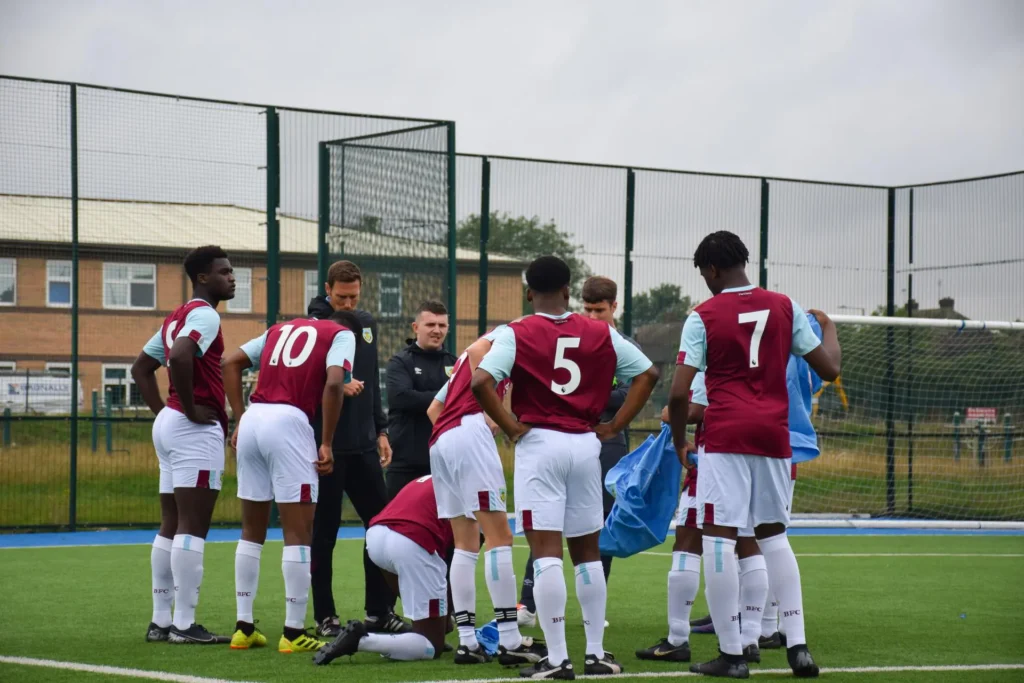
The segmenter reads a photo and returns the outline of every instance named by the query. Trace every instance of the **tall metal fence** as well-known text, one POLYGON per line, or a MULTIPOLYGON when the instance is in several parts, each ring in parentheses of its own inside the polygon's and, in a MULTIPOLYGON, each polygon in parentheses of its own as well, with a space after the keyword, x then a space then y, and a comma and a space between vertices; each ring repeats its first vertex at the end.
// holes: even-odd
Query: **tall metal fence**
MULTIPOLYGON (((321 155, 340 152, 346 139, 409 139, 421 158, 455 149, 453 122, 313 111, 0 76, 0 409, 7 410, 0 447, 0 528, 154 524, 159 518, 154 491, 150 420, 127 369, 167 312, 190 296, 180 263, 188 248, 218 242, 230 252, 238 280, 238 296, 221 311, 228 345, 251 339, 276 320, 304 313, 309 299, 322 293, 325 262, 341 254, 364 266, 364 305, 390 330, 380 363, 399 347, 419 298, 440 298, 454 310, 452 348, 463 349, 480 331, 523 313, 522 269, 534 256, 554 252, 570 262, 575 296, 587 274, 607 275, 619 283, 619 327, 671 374, 681 324, 691 306, 709 296, 691 261, 694 248, 705 233, 726 228, 741 236, 750 250, 752 280, 791 295, 806 307, 853 314, 887 313, 997 320, 1024 320, 1024 301, 1013 286, 1024 279, 1024 172, 919 186, 885 187, 460 154, 442 172, 434 161, 412 163, 385 143, 362 144, 358 179, 339 171, 335 187, 361 193, 360 205, 328 200, 325 222, 321 155), (393 202, 416 202, 416 212, 391 211, 393 202)), ((230 458, 216 521, 238 521, 230 458)), ((663 379, 644 418, 652 418, 668 390, 663 379)))

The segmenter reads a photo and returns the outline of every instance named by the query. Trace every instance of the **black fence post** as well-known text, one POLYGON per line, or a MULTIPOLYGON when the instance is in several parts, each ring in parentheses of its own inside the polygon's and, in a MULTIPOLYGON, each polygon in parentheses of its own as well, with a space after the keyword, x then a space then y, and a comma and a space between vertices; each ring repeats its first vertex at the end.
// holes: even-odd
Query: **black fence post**
POLYGON ((329 255, 327 240, 330 227, 330 151, 327 143, 321 141, 318 145, 318 233, 317 266, 318 275, 317 290, 318 295, 323 294, 323 288, 327 278, 329 255))
POLYGON ((632 299, 633 279, 633 266, 631 257, 634 244, 635 224, 635 198, 636 186, 634 169, 627 169, 626 203, 625 242, 623 297, 623 312, 622 319, 623 333, 631 337, 633 333, 632 317, 633 307, 632 299))
MULTIPOLYGON (((913 434, 915 417, 913 399, 913 345, 914 331, 913 327, 907 327, 907 345, 906 352, 907 374, 904 408, 907 424, 907 484, 908 488, 907 497, 907 505, 908 513, 913 512, 914 486, 913 466, 914 452, 914 438, 913 434)), ((914 235, 914 191, 912 187, 909 191, 908 210, 908 262, 912 265, 914 261, 913 243, 914 235)), ((908 273, 906 313, 907 317, 914 317, 913 284, 913 273, 908 273)))
MULTIPOLYGON (((886 326, 886 382, 887 386, 886 409, 886 514, 892 516, 895 511, 895 400, 896 396, 895 379, 895 345, 894 330, 892 326, 886 326)), ((888 191, 886 290, 886 315, 892 317, 895 313, 895 189, 891 187, 888 191)))
POLYGON ((280 135, 279 118, 275 107, 266 108, 267 128, 266 138, 267 142, 266 158, 267 166, 266 208, 267 286, 267 313, 266 318, 268 327, 276 324, 280 306, 280 229, 278 217, 278 211, 280 203, 280 148, 279 141, 280 135))
POLYGON ((77 489, 78 417, 79 343, 79 269, 78 154, 77 99, 77 85, 71 84, 70 89, 70 124, 71 236, 72 275, 71 300, 71 365, 69 463, 69 529, 74 532, 77 527, 77 489))
POLYGON ((458 318, 457 299, 457 276, 456 203, 456 130, 454 121, 450 121, 445 124, 447 133, 447 173, 448 233, 447 238, 448 270, 447 305, 449 312, 449 333, 445 343, 450 352, 455 353, 457 346, 457 322, 458 318))
POLYGON ((767 261, 767 257, 769 245, 769 184, 767 179, 762 177, 760 197, 761 201, 760 210, 760 241, 759 272, 758 281, 759 287, 766 289, 768 284, 767 261))
POLYGON ((480 249, 479 253, 480 265, 478 297, 478 333, 481 337, 487 332, 488 322, 488 300, 489 292, 488 288, 489 268, 488 251, 490 212, 490 163, 488 157, 483 157, 481 169, 481 197, 480 220, 480 249))

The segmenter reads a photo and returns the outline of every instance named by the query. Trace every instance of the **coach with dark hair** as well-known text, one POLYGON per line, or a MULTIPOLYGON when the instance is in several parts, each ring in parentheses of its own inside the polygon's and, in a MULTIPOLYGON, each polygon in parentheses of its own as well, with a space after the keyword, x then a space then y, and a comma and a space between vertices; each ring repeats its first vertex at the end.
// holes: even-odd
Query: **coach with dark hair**
POLYGON ((386 475, 387 492, 391 500, 407 483, 430 473, 429 442, 433 425, 426 413, 436 394, 448 380, 457 358, 443 347, 449 330, 448 311, 444 305, 436 301, 425 301, 419 305, 412 327, 415 338, 407 340, 408 345, 391 358, 386 367, 386 385, 388 401, 388 425, 394 455, 386 475))

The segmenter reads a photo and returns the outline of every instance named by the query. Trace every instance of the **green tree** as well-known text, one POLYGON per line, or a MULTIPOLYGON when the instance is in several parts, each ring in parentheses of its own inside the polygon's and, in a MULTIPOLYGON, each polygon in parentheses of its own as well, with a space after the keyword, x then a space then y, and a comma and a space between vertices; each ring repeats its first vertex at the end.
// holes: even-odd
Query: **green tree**
MULTIPOLYGON (((570 292, 574 298, 579 299, 583 283, 591 274, 591 270, 580 255, 583 245, 575 244, 570 234, 559 230, 553 221, 544 222, 537 216, 530 217, 522 216, 514 217, 507 213, 491 212, 490 217, 488 251, 518 258, 528 261, 543 255, 555 255, 565 261, 571 270, 570 292)), ((458 224, 456 238, 459 247, 470 249, 480 249, 480 215, 472 214, 458 224)))
POLYGON ((632 319, 634 329, 644 325, 655 323, 666 323, 683 322, 693 306, 690 296, 683 295, 679 286, 669 283, 663 283, 645 292, 633 296, 632 319))

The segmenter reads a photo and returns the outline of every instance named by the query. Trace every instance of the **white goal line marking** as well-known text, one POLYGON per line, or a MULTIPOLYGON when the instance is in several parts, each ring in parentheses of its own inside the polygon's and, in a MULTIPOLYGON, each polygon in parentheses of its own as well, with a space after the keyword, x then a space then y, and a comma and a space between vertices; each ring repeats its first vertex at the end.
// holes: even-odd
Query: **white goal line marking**
POLYGON ((164 672, 108 666, 94 665, 72 662, 22 657, 0 656, 0 664, 9 664, 68 670, 113 676, 119 676, 180 683, 247 683, 242 681, 170 673, 164 672))
MULTIPOLYGON (((977 558, 1024 558, 1024 553, 795 553, 796 557, 827 558, 877 558, 890 557, 899 558, 903 557, 914 558, 950 558, 954 557, 977 558)), ((637 555, 643 555, 663 557, 673 557, 673 552, 653 551, 642 551, 637 555)), ((524 544, 515 544, 514 548, 522 550, 529 550, 528 546, 524 544)))
MULTIPOLYGON (((877 673, 949 672, 997 671, 1010 670, 1024 670, 1024 664, 986 664, 982 665, 956 665, 910 666, 852 667, 821 667, 821 674, 848 673, 872 674, 877 673)), ((641 678, 668 678, 697 677, 702 675, 683 671, 666 671, 662 672, 646 672, 626 673, 608 676, 594 676, 578 675, 577 679, 598 679, 605 680, 641 678)), ((429 681, 421 681, 417 683, 502 683, 516 679, 506 677, 504 678, 455 679, 441 679, 429 681)), ((750 675, 792 675, 791 669, 760 669, 750 668, 750 675)))

